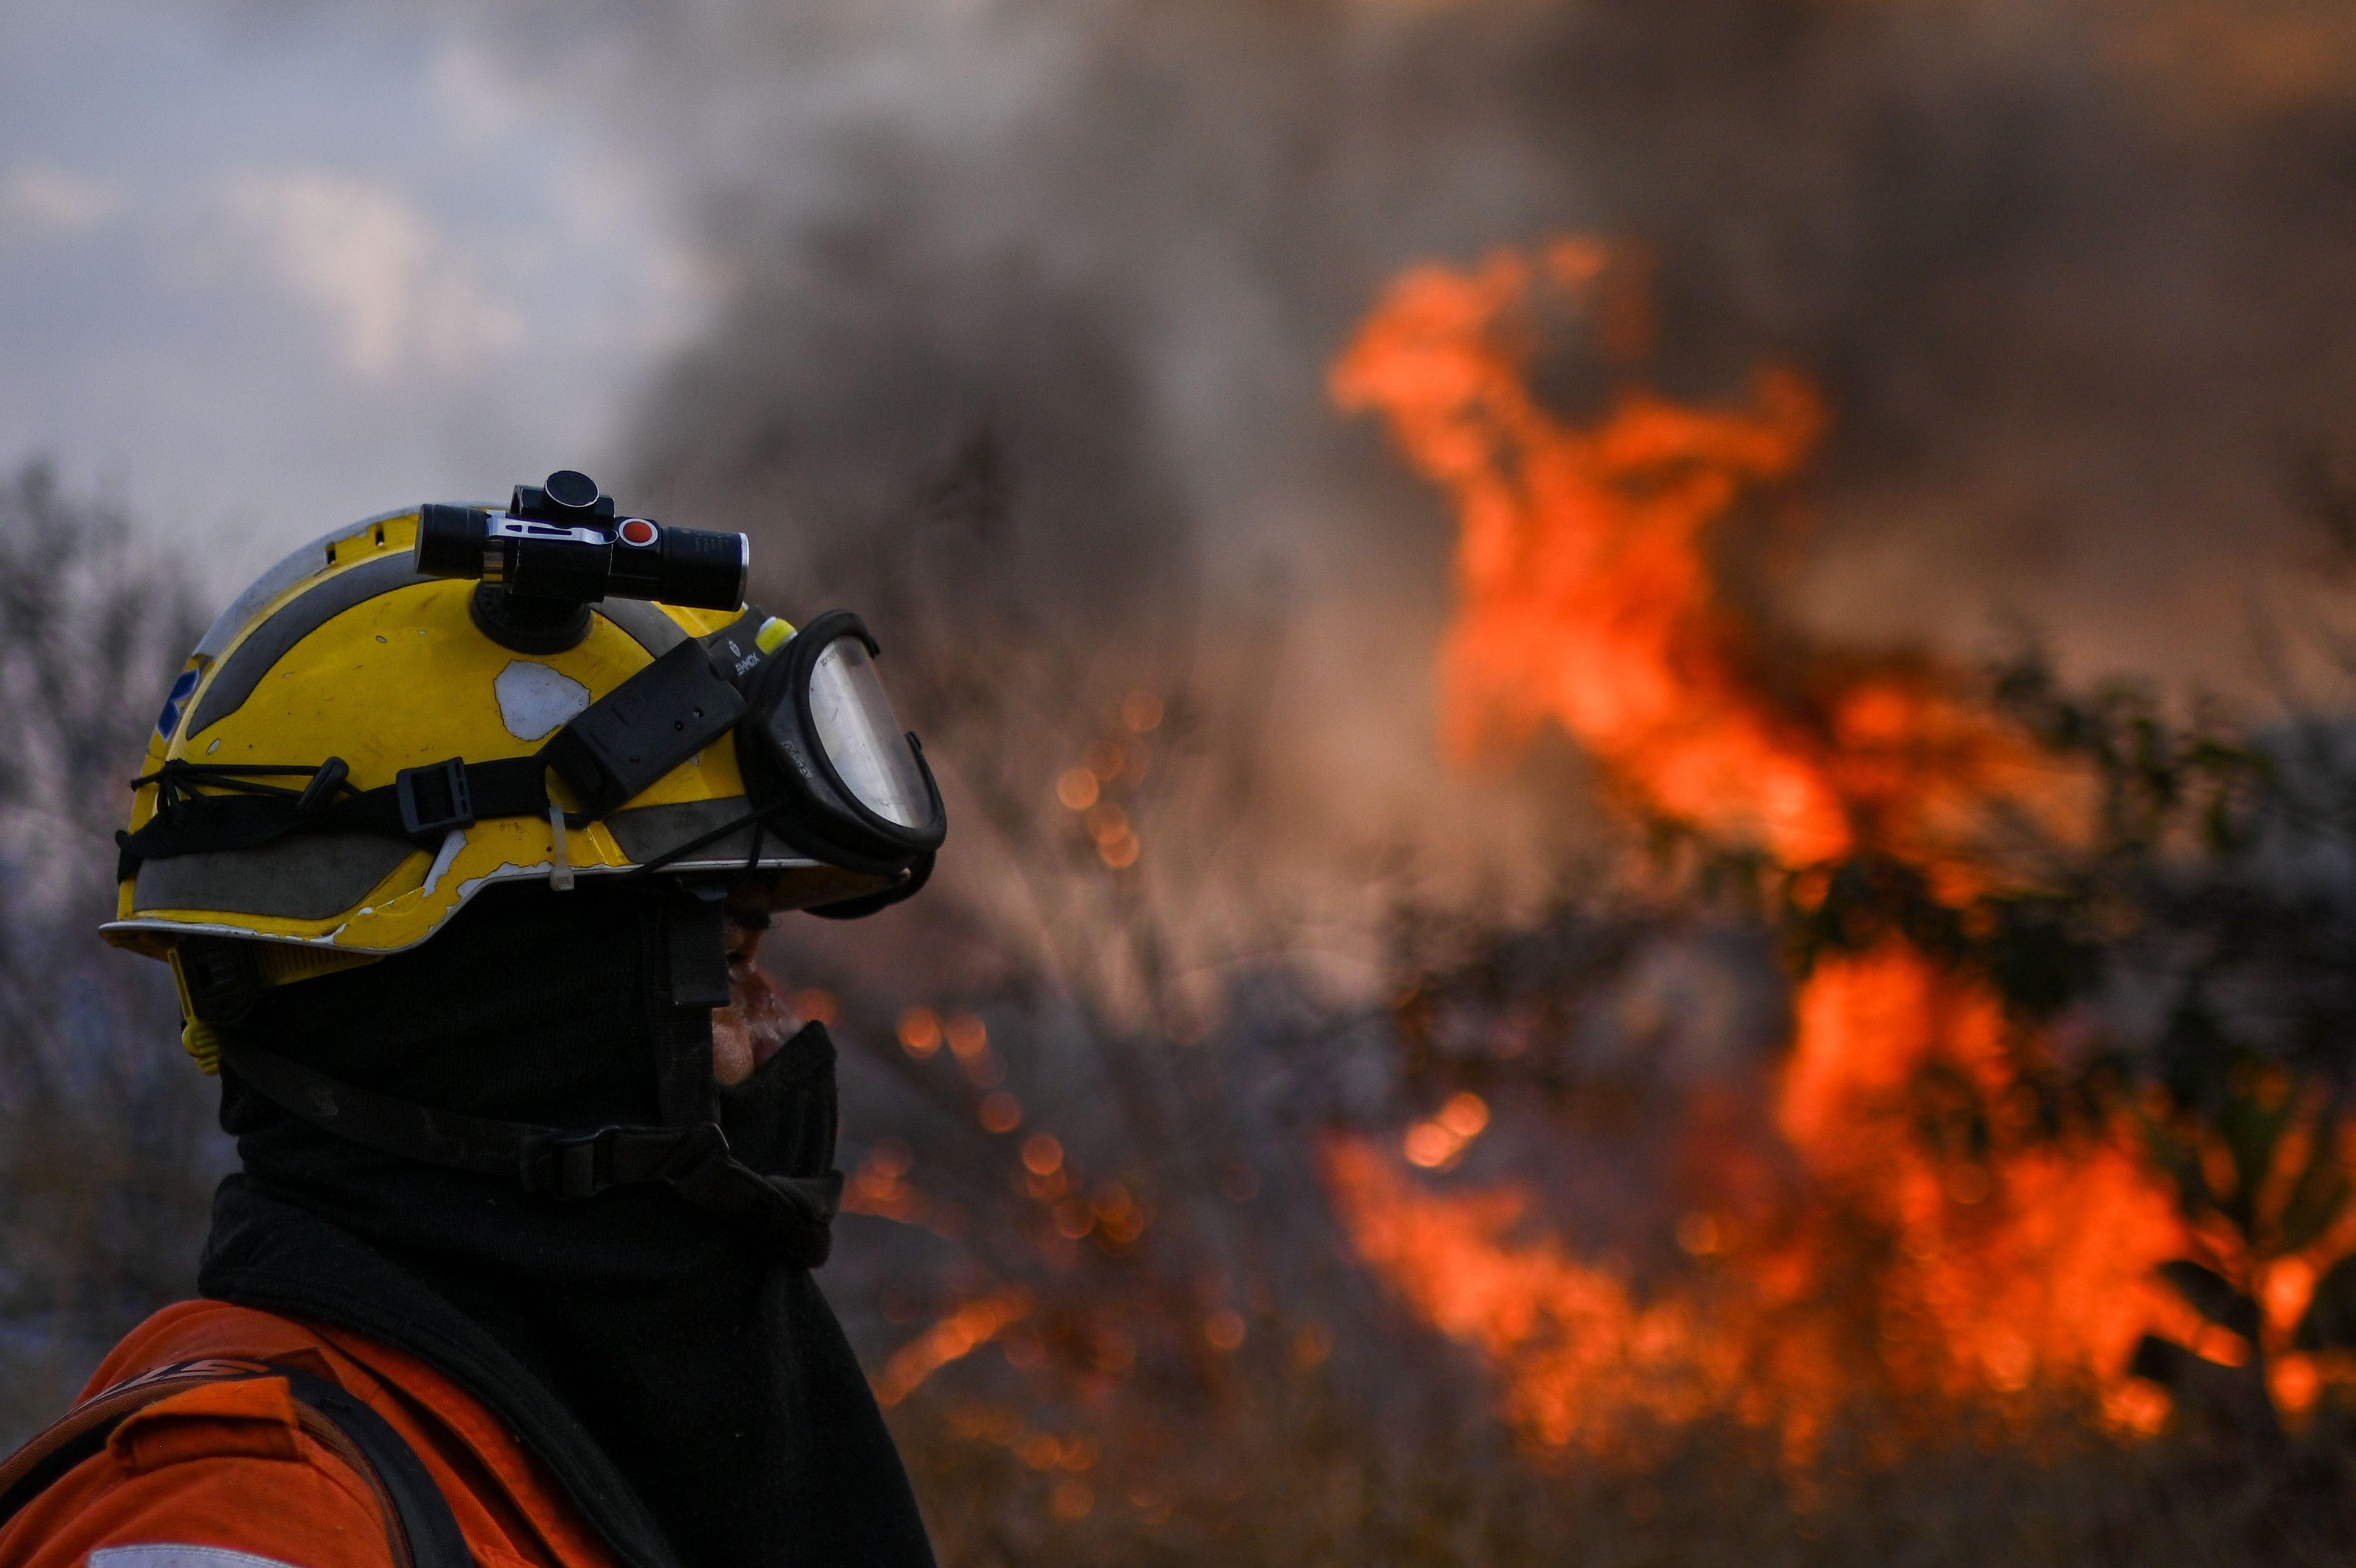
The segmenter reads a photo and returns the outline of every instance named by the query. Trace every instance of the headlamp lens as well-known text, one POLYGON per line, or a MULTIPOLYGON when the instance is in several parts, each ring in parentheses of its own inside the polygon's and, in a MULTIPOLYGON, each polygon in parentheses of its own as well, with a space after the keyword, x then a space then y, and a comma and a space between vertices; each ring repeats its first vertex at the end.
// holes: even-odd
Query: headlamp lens
POLYGON ((903 827, 920 832, 931 824, 930 798, 923 770, 891 705, 875 666, 864 645, 853 635, 835 637, 819 654, 811 671, 809 691, 810 712, 818 740, 841 782, 871 812, 903 827))

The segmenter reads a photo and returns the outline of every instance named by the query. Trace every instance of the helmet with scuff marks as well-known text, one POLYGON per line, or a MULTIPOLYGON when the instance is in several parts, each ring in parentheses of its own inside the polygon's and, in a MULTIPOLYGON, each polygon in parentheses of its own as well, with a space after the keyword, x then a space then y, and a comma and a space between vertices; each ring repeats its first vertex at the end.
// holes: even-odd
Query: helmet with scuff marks
MULTIPOLYGON (((470 612, 475 584, 419 574, 413 555, 421 513, 413 507, 357 523, 292 553, 241 596, 207 632, 171 690, 151 740, 129 827, 136 834, 156 816, 160 793, 190 777, 209 792, 278 774, 276 794, 327 776, 345 794, 429 783, 454 759, 477 765, 533 757, 566 722, 685 640, 725 635, 733 614, 621 599, 595 604, 587 635, 560 652, 520 653, 487 636, 470 612)), ((612 811, 566 823, 564 784, 552 776, 549 814, 466 816, 444 803, 414 813, 413 832, 293 832, 253 846, 145 859, 125 853, 116 918, 102 929, 116 944, 166 958, 187 938, 241 938, 262 945, 265 973, 294 977, 405 949, 430 938, 482 889, 510 880, 598 878, 659 862, 662 875, 768 874, 773 908, 824 906, 870 894, 890 880, 804 857, 778 837, 741 823, 747 797, 733 734, 723 734, 612 811)), ((792 628, 772 621, 762 632, 789 637, 792 628)))

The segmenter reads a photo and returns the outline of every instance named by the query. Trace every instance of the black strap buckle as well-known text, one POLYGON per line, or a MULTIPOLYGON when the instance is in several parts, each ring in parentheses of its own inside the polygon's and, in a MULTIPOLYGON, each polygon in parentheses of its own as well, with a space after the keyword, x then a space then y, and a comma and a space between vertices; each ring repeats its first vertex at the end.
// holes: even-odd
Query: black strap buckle
POLYGON ((395 779, 395 795, 402 833, 414 837, 472 826, 476 820, 465 761, 455 757, 444 762, 400 771, 395 779))
POLYGON ((321 764, 296 801, 296 813, 299 817, 310 818, 334 799, 337 792, 346 786, 349 773, 348 766, 341 758, 330 756, 321 764))
POLYGON ((623 1127, 609 1125, 591 1132, 557 1135, 531 1140, 520 1150, 520 1181, 526 1191, 570 1202, 584 1200, 614 1185, 614 1151, 623 1127))
POLYGON ((242 1019, 262 992, 251 944, 241 941, 195 937, 182 939, 177 953, 180 973, 196 1019, 215 1026, 232 1025, 242 1019))
POLYGON ((705 1121, 684 1128, 678 1142, 655 1170, 654 1177, 692 1200, 714 1177, 734 1164, 725 1134, 715 1123, 705 1121))

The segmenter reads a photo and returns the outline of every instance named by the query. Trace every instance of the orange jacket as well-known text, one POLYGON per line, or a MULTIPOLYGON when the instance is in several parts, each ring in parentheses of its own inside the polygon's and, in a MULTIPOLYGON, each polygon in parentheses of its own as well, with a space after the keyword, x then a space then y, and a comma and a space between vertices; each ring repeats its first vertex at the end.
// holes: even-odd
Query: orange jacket
MULTIPOLYGON (((164 1542, 230 1550, 304 1568, 390 1568, 392 1559, 383 1516, 369 1481, 300 1425, 284 1380, 267 1379, 199 1386, 159 1401, 123 1421, 102 1451, 70 1469, 0 1531, 0 1568, 80 1568, 95 1548, 164 1542)), ((214 1357, 288 1365, 335 1382, 375 1411, 411 1445, 437 1482, 480 1568, 618 1568, 547 1473, 479 1401, 423 1361, 356 1335, 216 1301, 182 1301, 155 1314, 121 1342, 91 1379, 84 1398, 155 1367, 214 1357)))

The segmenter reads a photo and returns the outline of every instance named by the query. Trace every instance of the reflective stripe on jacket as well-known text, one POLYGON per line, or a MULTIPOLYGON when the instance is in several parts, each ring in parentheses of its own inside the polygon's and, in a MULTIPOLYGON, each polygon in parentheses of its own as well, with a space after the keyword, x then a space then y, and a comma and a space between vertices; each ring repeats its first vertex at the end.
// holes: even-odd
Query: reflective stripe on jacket
MULTIPOLYGON (((102 1451, 75 1466, 0 1530, 0 1568, 79 1568, 111 1548, 172 1544, 209 1550, 184 1556, 209 1568, 243 1568, 230 1552, 299 1568, 391 1568, 392 1558, 380 1502, 367 1478, 302 1428, 284 1379, 202 1385, 148 1405, 122 1423, 102 1451)), ((551 1477, 477 1399, 418 1359, 350 1333, 215 1301, 187 1301, 165 1308, 125 1337, 91 1377, 84 1399, 153 1369, 210 1358, 267 1362, 309 1372, 337 1384, 380 1415, 415 1452, 441 1490, 480 1568, 617 1568, 617 1561, 591 1534, 551 1477)), ((165 1562, 153 1551, 115 1556, 124 1568, 165 1562)))

